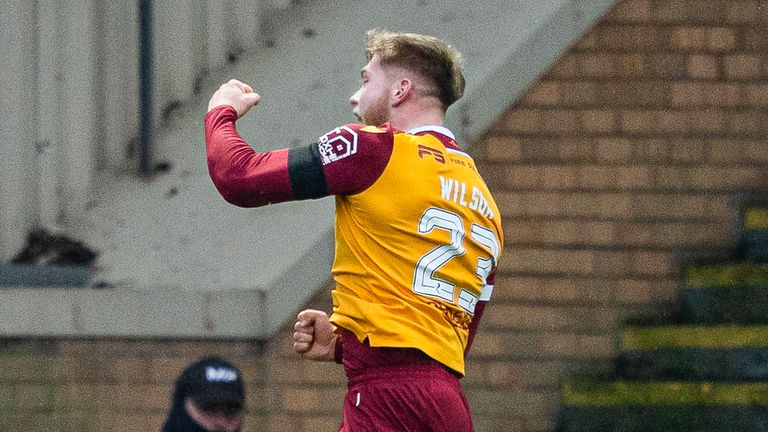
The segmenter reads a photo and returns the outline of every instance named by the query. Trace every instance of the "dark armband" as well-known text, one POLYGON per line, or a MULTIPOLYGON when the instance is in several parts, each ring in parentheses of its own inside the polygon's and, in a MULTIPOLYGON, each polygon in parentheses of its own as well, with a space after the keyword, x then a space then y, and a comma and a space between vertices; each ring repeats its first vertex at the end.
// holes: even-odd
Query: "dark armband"
POLYGON ((321 158, 316 144, 291 148, 288 154, 288 167, 292 190, 293 197, 298 200, 324 197, 329 195, 321 158))

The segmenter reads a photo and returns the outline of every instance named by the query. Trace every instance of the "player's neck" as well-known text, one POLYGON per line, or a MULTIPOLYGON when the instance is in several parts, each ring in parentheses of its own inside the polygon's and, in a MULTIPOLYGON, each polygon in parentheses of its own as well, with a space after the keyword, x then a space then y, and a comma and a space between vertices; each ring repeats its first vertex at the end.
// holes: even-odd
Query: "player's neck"
POLYGON ((407 131, 421 126, 432 125, 442 126, 444 123, 444 113, 440 110, 421 110, 409 109, 401 109, 393 110, 390 121, 390 124, 398 130, 407 131))

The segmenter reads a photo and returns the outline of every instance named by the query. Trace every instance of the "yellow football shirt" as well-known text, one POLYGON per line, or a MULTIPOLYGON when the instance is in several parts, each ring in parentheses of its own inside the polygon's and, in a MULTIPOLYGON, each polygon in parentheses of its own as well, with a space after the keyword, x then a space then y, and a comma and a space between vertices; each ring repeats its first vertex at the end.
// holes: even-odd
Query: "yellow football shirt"
MULTIPOLYGON (((449 130, 437 127, 427 128, 416 133, 394 132, 392 154, 383 172, 370 187, 357 194, 336 196, 335 229, 336 254, 332 272, 336 285, 332 293, 334 307, 331 322, 353 332, 362 343, 366 338, 373 347, 415 347, 454 371, 464 374, 464 349, 467 343, 469 325, 477 301, 488 297, 492 287, 486 284, 488 277, 494 273, 503 247, 503 235, 499 211, 472 158, 457 147, 449 130)), ((385 131, 367 126, 360 131, 375 134, 385 131)))

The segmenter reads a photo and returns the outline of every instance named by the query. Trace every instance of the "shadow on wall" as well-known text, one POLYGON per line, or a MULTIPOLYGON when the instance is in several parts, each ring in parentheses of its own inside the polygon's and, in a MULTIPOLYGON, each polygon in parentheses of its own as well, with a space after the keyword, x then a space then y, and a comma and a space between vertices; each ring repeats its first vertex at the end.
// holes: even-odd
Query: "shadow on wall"
POLYGON ((79 287, 86 286, 91 275, 91 266, 99 254, 80 242, 62 235, 51 234, 42 228, 29 233, 25 247, 7 263, 0 263, 0 286, 13 287, 79 287))

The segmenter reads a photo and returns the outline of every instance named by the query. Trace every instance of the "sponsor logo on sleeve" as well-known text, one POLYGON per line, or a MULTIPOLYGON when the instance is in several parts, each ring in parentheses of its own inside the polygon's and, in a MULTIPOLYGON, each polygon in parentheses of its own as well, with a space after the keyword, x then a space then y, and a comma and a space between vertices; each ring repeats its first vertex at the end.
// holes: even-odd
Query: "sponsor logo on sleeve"
POLYGON ((318 141, 318 147, 322 160, 323 165, 326 165, 357 153, 358 137, 358 133, 346 126, 342 126, 337 128, 323 136, 318 141))

